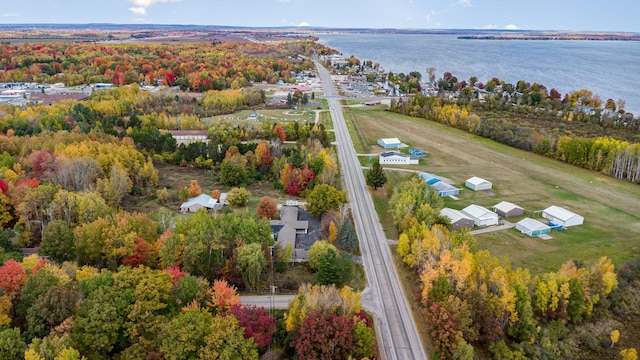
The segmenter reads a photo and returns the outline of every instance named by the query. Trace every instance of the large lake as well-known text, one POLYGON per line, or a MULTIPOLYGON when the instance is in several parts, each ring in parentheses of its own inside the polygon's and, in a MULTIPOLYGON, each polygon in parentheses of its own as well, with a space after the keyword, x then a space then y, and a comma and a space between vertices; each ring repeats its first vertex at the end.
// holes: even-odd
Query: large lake
POLYGON ((427 79, 426 67, 436 67, 436 78, 442 77, 443 72, 449 71, 461 81, 476 75, 480 82, 485 82, 494 77, 515 84, 520 80, 545 85, 549 91, 552 87, 564 94, 581 89, 589 89, 605 102, 610 98, 615 100, 622 99, 626 101, 626 110, 640 116, 640 42, 628 41, 490 40, 458 40, 455 35, 399 34, 318 34, 319 42, 341 52, 347 57, 353 55, 362 60, 372 60, 388 71, 407 74, 412 71, 418 71, 427 79))

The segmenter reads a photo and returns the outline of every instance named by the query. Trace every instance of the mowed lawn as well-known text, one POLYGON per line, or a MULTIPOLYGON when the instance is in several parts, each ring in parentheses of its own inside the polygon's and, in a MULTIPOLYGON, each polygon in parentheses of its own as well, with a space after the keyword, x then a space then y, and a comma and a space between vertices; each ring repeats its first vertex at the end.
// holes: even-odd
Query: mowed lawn
MULTIPOLYGON (((473 203, 490 208, 501 201, 509 201, 524 207, 530 217, 540 217, 536 212, 552 205, 564 207, 585 217, 584 225, 570 228, 563 231, 552 231, 552 240, 543 240, 522 235, 514 229, 477 235, 478 248, 488 250, 496 257, 506 256, 517 266, 527 267, 534 273, 557 270, 562 263, 572 258, 590 264, 602 256, 609 256, 619 267, 624 261, 640 257, 640 186, 618 180, 541 156, 516 149, 458 130, 425 120, 407 117, 389 112, 362 108, 352 108, 344 111, 350 125, 357 151, 363 153, 379 153, 382 149, 376 145, 377 138, 396 137, 406 144, 426 149, 430 154, 417 165, 403 167, 432 173, 452 180, 457 187, 464 188, 464 181, 471 176, 483 177, 493 183, 493 195, 466 189, 461 192, 458 200, 445 198, 445 206, 461 209, 473 203)), ((403 178, 394 174, 393 179, 398 182, 403 178)), ((395 232, 388 231, 389 238, 395 232)))

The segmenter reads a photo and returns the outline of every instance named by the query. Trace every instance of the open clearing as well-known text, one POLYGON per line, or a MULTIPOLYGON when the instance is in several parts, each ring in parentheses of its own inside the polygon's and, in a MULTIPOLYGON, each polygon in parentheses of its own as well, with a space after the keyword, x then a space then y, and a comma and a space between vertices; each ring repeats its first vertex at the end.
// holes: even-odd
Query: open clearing
MULTIPOLYGON (((508 256, 515 265, 527 267, 534 273, 556 270, 565 260, 574 259, 590 263, 602 256, 609 256, 619 267, 624 261, 640 257, 640 186, 617 180, 598 173, 578 168, 552 159, 506 146, 484 138, 422 119, 412 118, 388 112, 364 108, 356 109, 345 109, 356 148, 363 153, 379 152, 380 148, 375 144, 378 138, 397 137, 404 143, 422 148, 429 152, 429 157, 419 165, 404 167, 431 172, 453 180, 456 187, 463 188, 465 180, 472 176, 478 176, 493 182, 493 195, 466 189, 461 192, 459 200, 445 199, 445 206, 460 209, 472 203, 490 207, 503 200, 515 203, 525 208, 528 216, 551 205, 565 207, 585 217, 585 224, 558 232, 552 231, 553 240, 543 240, 522 235, 514 229, 476 235, 479 249, 487 249, 496 257, 508 256)), ((396 181, 402 180, 394 175, 396 181)))

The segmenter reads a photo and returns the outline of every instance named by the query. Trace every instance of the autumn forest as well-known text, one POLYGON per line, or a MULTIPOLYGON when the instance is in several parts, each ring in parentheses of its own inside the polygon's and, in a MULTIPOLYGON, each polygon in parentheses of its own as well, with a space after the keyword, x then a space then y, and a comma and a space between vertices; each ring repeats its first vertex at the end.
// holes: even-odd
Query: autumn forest
MULTIPOLYGON (((35 83, 39 85, 86 88, 84 100, 68 98, 48 104, 33 101, 20 105, 0 104, 0 359, 54 360, 79 359, 256 359, 270 355, 283 359, 375 359, 378 353, 372 317, 362 307, 358 275, 365 272, 351 260, 359 254, 358 239, 346 204, 330 120, 284 121, 265 119, 247 124, 219 117, 249 110, 306 108, 309 112, 324 107, 313 95, 292 90, 286 103, 269 101, 273 95, 257 85, 294 85, 300 73, 314 71, 313 55, 335 53, 308 36, 275 38, 261 43, 244 41, 185 43, 57 42, 0 43, 0 84, 35 83), (319 238, 308 251, 308 263, 294 264, 292 246, 276 246, 270 221, 278 217, 278 203, 285 197, 306 201, 306 211, 319 223, 319 238), (283 291, 296 295, 285 312, 242 304, 240 294, 267 294, 276 276, 283 291), (180 214, 179 204, 204 193, 221 202, 224 192, 229 206, 180 214), (178 143, 171 131, 204 130, 207 142, 178 143), (171 183, 167 178, 176 173, 192 177, 171 183), (90 88, 97 83, 114 85, 108 89, 90 88), (145 86, 169 89, 152 93, 145 86)), ((623 337, 626 347, 616 348, 616 357, 637 360, 636 343, 623 331, 637 334, 640 293, 640 258, 616 268, 606 256, 592 264, 570 259, 556 271, 537 275, 477 248, 476 240, 465 231, 450 231, 451 223, 438 214, 444 203, 434 190, 412 175, 390 184, 379 166, 367 171, 367 182, 373 190, 389 185, 389 213, 398 232, 398 265, 413 275, 420 291, 410 295, 420 308, 418 321, 426 325, 430 342, 427 347, 438 359, 526 359, 603 358, 623 337)), ((574 109, 603 105, 584 91, 567 95, 565 100, 537 85, 514 86, 526 100, 516 101, 501 93, 481 103, 469 89, 455 101, 441 96, 461 85, 446 76, 434 83, 439 96, 425 96, 418 91, 420 75, 392 78, 408 92, 406 97, 391 100, 390 111, 434 121, 634 183, 640 182, 637 121, 609 102, 595 115, 574 109)), ((510 87, 496 79, 494 86, 510 87)))

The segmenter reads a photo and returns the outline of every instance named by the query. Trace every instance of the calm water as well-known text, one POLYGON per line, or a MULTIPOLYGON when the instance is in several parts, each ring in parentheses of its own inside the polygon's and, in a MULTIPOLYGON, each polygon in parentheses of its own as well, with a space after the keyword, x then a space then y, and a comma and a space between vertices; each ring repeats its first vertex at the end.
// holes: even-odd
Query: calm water
POLYGON ((362 60, 371 60, 380 64, 384 69, 396 73, 418 71, 427 79, 426 67, 436 67, 436 77, 440 78, 445 71, 449 71, 460 80, 468 80, 472 76, 485 83, 493 77, 515 84, 520 80, 543 84, 549 89, 554 88, 563 94, 582 89, 590 90, 605 102, 610 98, 615 100, 622 99, 626 101, 626 110, 640 116, 640 42, 624 41, 539 41, 459 40, 453 35, 364 34, 321 34, 319 42, 340 51, 347 57, 353 55, 362 60))

